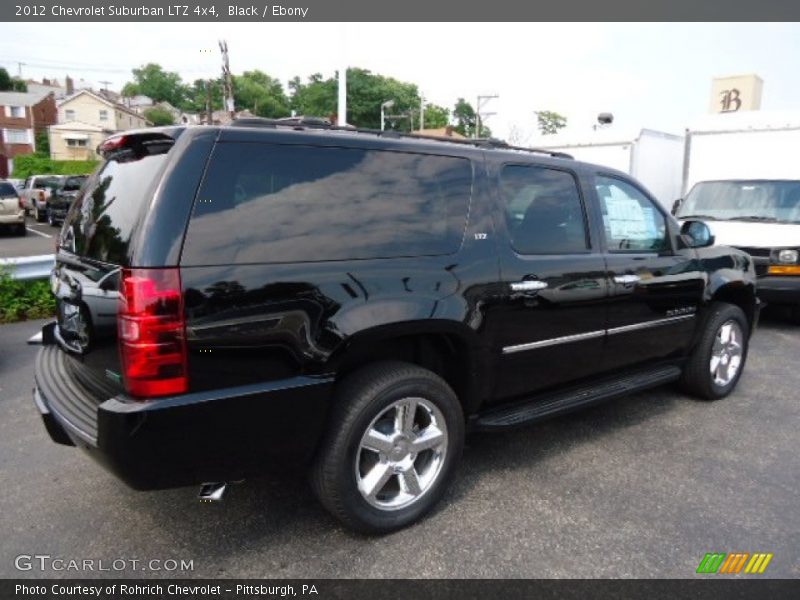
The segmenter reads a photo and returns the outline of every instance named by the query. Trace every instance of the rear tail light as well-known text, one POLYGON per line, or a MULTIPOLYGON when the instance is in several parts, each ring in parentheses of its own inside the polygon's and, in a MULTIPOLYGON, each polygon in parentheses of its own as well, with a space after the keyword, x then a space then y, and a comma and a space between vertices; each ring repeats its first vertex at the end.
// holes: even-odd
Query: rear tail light
POLYGON ((126 389, 131 395, 145 398, 186 392, 188 388, 187 355, 185 340, 185 323, 179 270, 175 268, 162 269, 123 269, 118 319, 119 339, 123 376, 126 389))
POLYGON ((40 202, 45 200, 45 192, 42 190, 41 189, 38 193, 40 202))
POLYGON ((20 210, 24 210, 25 207, 24 204, 22 197, 18 196, 17 195, 18 202, 18 206, 20 210))

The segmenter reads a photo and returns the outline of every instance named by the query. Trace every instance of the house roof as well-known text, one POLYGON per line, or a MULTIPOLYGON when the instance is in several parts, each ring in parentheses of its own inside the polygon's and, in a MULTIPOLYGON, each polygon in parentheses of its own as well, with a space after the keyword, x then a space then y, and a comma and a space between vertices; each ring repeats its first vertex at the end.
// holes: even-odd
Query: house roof
POLYGON ((412 131, 413 134, 418 135, 437 137, 443 137, 464 138, 465 136, 456 131, 450 126, 445 126, 447 127, 421 129, 412 131))
POLYGON ((86 94, 91 96, 97 100, 115 109, 143 119, 142 115, 121 104, 114 102, 107 98, 90 90, 84 90, 79 90, 72 94, 64 98, 58 102, 58 106, 60 107, 81 95, 86 94))
POLYGON ((50 92, 0 92, 0 105, 9 106, 32 106, 37 104, 50 94, 50 92))

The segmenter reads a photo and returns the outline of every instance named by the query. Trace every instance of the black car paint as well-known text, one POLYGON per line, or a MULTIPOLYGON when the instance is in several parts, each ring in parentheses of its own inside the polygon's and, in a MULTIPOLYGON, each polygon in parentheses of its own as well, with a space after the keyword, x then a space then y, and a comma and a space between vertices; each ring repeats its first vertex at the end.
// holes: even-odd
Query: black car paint
POLYGON ((64 176, 52 190, 51 195, 45 200, 45 208, 48 219, 54 225, 63 222, 70 207, 80 190, 75 189, 67 189, 67 183, 73 184, 75 179, 85 179, 85 176, 64 176))
MULTIPOLYGON (((152 190, 152 198, 126 245, 125 265, 111 265, 76 257, 60 248, 52 282, 61 306, 79 306, 79 321, 89 328, 90 345, 83 348, 61 314, 58 335, 68 368, 99 409, 97 439, 77 434, 65 420, 47 410, 48 398, 40 398, 50 429, 58 426, 136 489, 145 489, 240 478, 291 459, 307 462, 324 432, 336 378, 364 359, 377 359, 398 347, 419 349, 408 340, 433 339, 455 351, 460 360, 456 388, 470 420, 486 409, 637 365, 681 364, 695 343, 707 302, 723 293, 740 299, 755 320, 754 271, 749 255, 729 248, 689 248, 675 220, 665 213, 671 249, 660 254, 609 254, 592 178, 599 168, 562 158, 428 141, 306 131, 208 127, 169 130, 177 140, 152 190), (304 263, 215 265, 213 255, 205 263, 179 267, 185 304, 190 393, 140 402, 125 396, 119 376, 115 312, 121 266, 152 268, 181 265, 181 248, 197 191, 214 144, 220 141, 391 149, 470 158, 475 176, 462 247, 453 255, 304 263), (532 164, 570 171, 578 181, 585 208, 591 247, 585 254, 521 257, 510 248, 495 183, 503 164, 532 164), (663 319, 677 312, 687 316, 676 324, 509 354, 504 347, 663 319), (512 292, 509 284, 528 278, 546 280, 549 288, 533 295, 512 292), (613 283, 614 274, 636 272, 648 275, 632 287, 613 283)), ((37 371, 37 389, 45 389, 48 373, 37 371)), ((612 174, 632 183, 626 174, 612 174)))

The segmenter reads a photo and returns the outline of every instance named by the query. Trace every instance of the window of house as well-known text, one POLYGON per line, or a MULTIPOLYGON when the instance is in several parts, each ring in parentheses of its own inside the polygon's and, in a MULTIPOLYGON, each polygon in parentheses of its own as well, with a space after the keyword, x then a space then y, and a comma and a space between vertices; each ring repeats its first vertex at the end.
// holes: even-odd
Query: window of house
POLYGON ((87 139, 67 139, 67 147, 82 148, 87 146, 87 139))
POLYGON ((71 121, 75 120, 76 117, 75 110, 70 109, 66 109, 65 112, 65 120, 67 121, 71 121))
POLYGON ((10 112, 9 116, 13 118, 25 118, 25 111, 24 107, 20 106, 9 106, 9 112, 10 112))
POLYGON ((108 119, 108 111, 103 109, 99 111, 99 120, 102 121, 107 121, 108 119))
POLYGON ((30 143, 28 134, 28 130, 12 129, 6 129, 4 137, 6 142, 10 144, 26 144, 30 143))

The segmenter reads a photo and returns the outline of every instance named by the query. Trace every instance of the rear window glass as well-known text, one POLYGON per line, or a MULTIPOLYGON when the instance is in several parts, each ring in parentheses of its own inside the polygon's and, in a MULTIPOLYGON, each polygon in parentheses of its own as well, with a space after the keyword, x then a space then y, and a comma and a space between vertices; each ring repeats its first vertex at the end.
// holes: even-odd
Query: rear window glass
POLYGON ((294 262, 449 254, 458 250, 463 235, 472 182, 472 168, 468 159, 391 151, 240 143, 220 143, 215 149, 195 204, 182 259, 183 264, 226 264, 258 262, 294 262))
POLYGON ((8 197, 17 195, 16 189, 9 183, 5 182, 0 182, 0 197, 8 197))
POLYGON ((54 177, 50 178, 37 178, 34 182, 33 187, 39 189, 43 189, 57 186, 60 178, 54 177))
POLYGON ((156 178, 166 159, 167 153, 136 158, 125 156, 110 159, 92 176, 74 201, 61 234, 60 245, 77 255, 115 264, 126 265, 131 235, 139 219, 143 207, 147 202, 156 178))
POLYGON ((76 191, 80 189, 87 177, 71 177, 66 179, 63 187, 64 191, 76 191))

